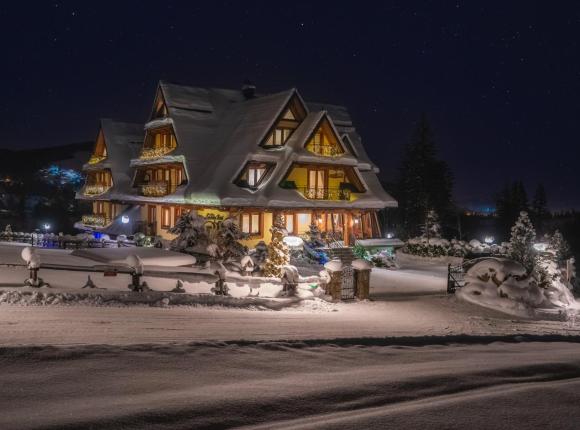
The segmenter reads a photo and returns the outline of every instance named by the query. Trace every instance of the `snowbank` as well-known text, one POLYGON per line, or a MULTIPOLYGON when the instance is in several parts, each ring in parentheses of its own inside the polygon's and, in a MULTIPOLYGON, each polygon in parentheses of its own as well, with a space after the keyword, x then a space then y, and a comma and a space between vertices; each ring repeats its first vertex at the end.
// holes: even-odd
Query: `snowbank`
POLYGON ((574 297, 568 288, 557 279, 553 279, 548 287, 544 288, 539 284, 536 274, 526 275, 526 271, 522 265, 515 261, 503 258, 483 258, 469 268, 465 276, 465 286, 456 292, 458 298, 482 306, 510 314, 527 317, 534 317, 539 310, 557 310, 565 312, 567 308, 573 308, 577 306, 574 297))
POLYGON ((131 248, 123 248, 85 249, 72 251, 71 255, 88 259, 107 264, 125 264, 127 257, 131 255, 137 255, 145 266, 152 266, 150 265, 175 267, 180 266, 190 266, 196 263, 195 257, 185 254, 156 248, 138 247, 131 248))

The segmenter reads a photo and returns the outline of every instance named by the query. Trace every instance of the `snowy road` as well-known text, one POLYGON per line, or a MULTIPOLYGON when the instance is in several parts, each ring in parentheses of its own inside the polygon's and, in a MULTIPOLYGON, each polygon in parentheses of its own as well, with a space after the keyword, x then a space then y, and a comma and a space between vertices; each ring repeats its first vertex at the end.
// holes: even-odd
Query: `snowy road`
POLYGON ((423 346, 363 345, 351 344, 338 346, 323 342, 317 345, 286 343, 182 345, 151 345, 124 347, 98 346, 63 348, 30 348, 0 349, 0 408, 0 429, 77 429, 94 428, 123 429, 189 429, 246 427, 250 428, 303 429, 418 429, 510 429, 524 427, 528 429, 575 429, 580 418, 580 344, 537 342, 423 346))
POLYGON ((311 309, 304 306, 276 311, 260 311, 240 310, 215 307, 185 307, 155 308, 147 306, 115 307, 73 306, 26 306, 0 305, 0 345, 55 345, 161 343, 218 340, 262 340, 317 339, 470 334, 474 335, 537 334, 562 333, 580 335, 580 324, 572 328, 560 321, 516 321, 507 316, 458 301, 455 297, 437 296, 401 298, 382 302, 331 304, 319 309, 311 309))

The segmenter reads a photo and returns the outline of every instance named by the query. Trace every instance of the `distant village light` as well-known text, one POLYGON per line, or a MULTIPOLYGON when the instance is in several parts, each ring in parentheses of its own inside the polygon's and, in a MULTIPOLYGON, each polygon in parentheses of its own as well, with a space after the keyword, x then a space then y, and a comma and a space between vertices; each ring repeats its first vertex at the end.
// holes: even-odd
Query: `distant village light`
POLYGON ((494 241, 494 237, 492 236, 487 236, 484 238, 484 242, 487 244, 492 244, 494 241))
POLYGON ((43 226, 43 227, 45 231, 49 231, 51 227, 50 224, 46 223, 43 226))
POLYGON ((390 232, 388 234, 387 232, 386 238, 390 239, 394 238, 394 233, 390 232))

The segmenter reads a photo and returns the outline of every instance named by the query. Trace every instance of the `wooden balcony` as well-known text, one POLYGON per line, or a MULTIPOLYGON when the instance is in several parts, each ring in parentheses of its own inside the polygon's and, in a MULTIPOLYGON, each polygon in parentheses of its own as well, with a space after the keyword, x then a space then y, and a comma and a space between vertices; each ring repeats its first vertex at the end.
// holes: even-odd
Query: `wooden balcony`
POLYGON ((109 190, 111 186, 107 184, 88 184, 84 186, 83 190, 83 194, 87 196, 93 196, 102 194, 109 190))
POLYGON ((104 227, 110 224, 111 220, 104 214, 87 214, 82 216, 82 224, 87 226, 98 227, 104 227))
POLYGON ((106 156, 102 155, 98 155, 92 154, 88 162, 88 164, 96 164, 106 159, 106 156))
POLYGON ((312 200, 322 200, 345 201, 349 201, 351 197, 351 191, 347 189, 333 188, 314 188, 302 187, 296 189, 306 198, 312 200))
POLYGON ((143 148, 141 152, 140 157, 142 159, 152 159, 156 158, 161 157, 171 152, 175 149, 174 145, 173 147, 159 147, 143 148))
POLYGON ((330 157, 340 156, 344 153, 341 148, 337 145, 319 144, 311 144, 307 146, 308 150, 313 153, 318 155, 330 157))
POLYGON ((173 186, 166 181, 152 181, 147 183, 140 185, 141 196, 142 195, 146 197, 161 197, 165 196, 174 192, 177 186, 173 186))

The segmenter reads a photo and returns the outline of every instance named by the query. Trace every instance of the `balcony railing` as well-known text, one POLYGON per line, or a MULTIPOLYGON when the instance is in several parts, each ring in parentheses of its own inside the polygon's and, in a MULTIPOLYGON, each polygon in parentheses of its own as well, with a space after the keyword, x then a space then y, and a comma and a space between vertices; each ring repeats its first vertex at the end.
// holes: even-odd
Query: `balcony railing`
POLYGON ((339 146, 335 145, 321 144, 312 144, 307 147, 310 152, 320 155, 325 156, 338 156, 343 154, 342 150, 339 146))
POLYGON ((170 185, 167 181, 154 181, 144 184, 140 184, 141 193, 143 196, 150 197, 161 197, 171 193, 175 190, 170 185))
POLYGON ((104 227, 108 225, 111 221, 105 214, 88 214, 82 216, 82 222, 84 225, 96 227, 104 227))
POLYGON ((88 164, 96 164, 100 162, 106 158, 106 156, 93 154, 90 158, 88 162, 88 164))
POLYGON ((351 191, 347 189, 331 188, 314 188, 302 187, 297 189, 302 195, 308 199, 317 200, 350 200, 351 191))
POLYGON ((105 193, 110 187, 110 185, 104 184, 88 184, 84 186, 83 194, 88 196, 99 195, 105 193))
POLYGON ((161 157, 169 153, 175 149, 174 145, 173 147, 163 147, 143 148, 140 155, 141 160, 142 159, 151 159, 161 157))

